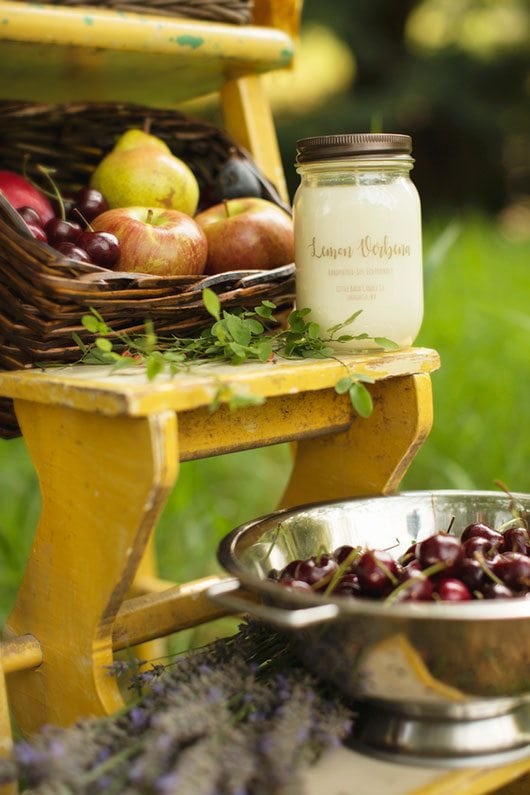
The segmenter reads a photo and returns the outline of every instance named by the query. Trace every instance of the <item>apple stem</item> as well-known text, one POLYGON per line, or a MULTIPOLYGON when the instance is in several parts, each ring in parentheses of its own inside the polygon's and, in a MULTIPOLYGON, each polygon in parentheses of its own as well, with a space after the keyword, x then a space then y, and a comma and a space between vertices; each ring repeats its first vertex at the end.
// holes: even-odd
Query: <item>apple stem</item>
POLYGON ((229 203, 227 199, 223 199, 223 204, 225 209, 226 217, 229 218, 230 216, 229 207, 229 203))
POLYGON ((152 118, 150 116, 146 116, 144 119, 143 129, 143 133, 150 134, 152 122, 152 118))
POLYGON ((153 210, 152 208, 148 208, 146 219, 146 223, 151 223, 151 221, 153 214, 153 210))

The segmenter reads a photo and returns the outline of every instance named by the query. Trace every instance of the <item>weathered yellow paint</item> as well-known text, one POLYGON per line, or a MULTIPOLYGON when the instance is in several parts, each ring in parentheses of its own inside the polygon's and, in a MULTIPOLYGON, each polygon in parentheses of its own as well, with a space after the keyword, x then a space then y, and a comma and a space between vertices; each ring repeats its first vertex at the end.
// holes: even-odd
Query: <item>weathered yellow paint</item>
POLYGON ((498 767, 468 768, 447 773, 442 773, 431 783, 418 789, 411 790, 407 795, 485 795, 498 792, 498 795, 528 795, 530 780, 528 776, 524 775, 530 768, 530 759, 498 767))
POLYGON ((38 640, 33 635, 24 635, 19 637, 5 638, 0 644, 0 658, 4 674, 8 674, 18 671, 34 669, 42 663, 43 656, 42 649, 38 640))
POLYGON ((348 396, 336 394, 333 388, 311 392, 300 392, 267 398, 264 404, 234 411, 224 404, 212 413, 199 409, 181 413, 179 425, 179 448, 182 461, 258 447, 347 429, 352 421, 353 411, 348 396))
POLYGON ((303 3, 303 0, 254 0, 253 20, 255 24, 265 25, 285 31, 295 38, 299 33, 303 3))
POLYGON ((106 670, 112 661, 112 635, 114 619, 131 584, 155 522, 178 473, 176 418, 174 412, 162 412, 147 418, 108 418, 99 414, 21 401, 15 405, 23 433, 38 474, 42 492, 42 512, 17 600, 7 623, 9 632, 19 634, 32 633, 42 645, 43 663, 35 670, 11 674, 8 681, 11 704, 18 723, 24 732, 31 732, 45 723, 68 724, 80 716, 108 714, 123 705, 116 683, 106 670))
POLYGON ((193 368, 190 373, 181 373, 174 376, 159 376, 152 382, 148 382, 143 367, 112 374, 109 367, 85 366, 4 372, 0 372, 0 394, 3 396, 99 412, 108 416, 147 416, 152 413, 169 409, 179 412, 209 406, 220 387, 235 391, 247 392, 263 398, 295 394, 330 388, 349 371, 372 376, 377 381, 398 376, 436 371, 440 364, 439 356, 433 349, 413 348, 401 351, 373 354, 341 355, 340 359, 282 360, 275 363, 249 363, 236 366, 226 365, 206 365, 193 368))
POLYGON ((186 100, 219 90, 226 80, 286 67, 292 60, 294 47, 290 35, 277 27, 241 26, 154 15, 127 13, 92 7, 70 7, 1 0, 0 59, 3 66, 0 76, 0 98, 55 102, 72 101, 129 101, 154 106, 174 105, 186 100))
POLYGON ((114 650, 122 649, 173 633, 177 630, 195 626, 226 615, 227 611, 218 607, 205 596, 207 589, 220 580, 218 576, 214 575, 157 592, 130 599, 124 602, 116 618, 113 635, 114 650))
MULTIPOLYGON (((12 750, 12 737, 10 715, 4 673, 4 660, 2 648, 2 644, 0 644, 0 766, 3 760, 9 758, 12 750)), ((18 792, 18 788, 14 785, 7 785, 0 786, 0 795, 14 795, 18 792)))
POLYGON ((392 492, 396 490, 412 459, 432 427, 432 398, 430 378, 425 373, 380 381, 370 387, 374 404, 373 414, 368 420, 355 416, 348 431, 299 441, 296 447, 294 468, 282 502, 285 507, 323 500, 392 492))
POLYGON ((272 113, 259 75, 252 75, 240 79, 227 81, 221 89, 221 101, 225 126, 229 133, 245 148, 251 153, 257 165, 276 187, 287 204, 289 199, 272 113))

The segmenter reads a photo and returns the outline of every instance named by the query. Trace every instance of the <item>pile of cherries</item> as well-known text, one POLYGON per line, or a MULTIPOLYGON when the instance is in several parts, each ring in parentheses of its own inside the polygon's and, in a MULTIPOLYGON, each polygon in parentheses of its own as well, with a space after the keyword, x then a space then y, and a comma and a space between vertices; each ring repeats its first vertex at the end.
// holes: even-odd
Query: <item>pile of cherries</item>
POLYGON ((31 233, 37 240, 47 243, 59 252, 71 259, 98 265, 111 270, 119 260, 120 252, 119 242, 116 236, 110 233, 93 231, 90 227, 90 222, 109 208, 106 199, 98 190, 91 188, 83 188, 72 198, 64 199, 62 211, 44 223, 38 211, 32 207, 26 206, 18 208, 18 212, 29 228, 31 233))
POLYGON ((343 545, 332 552, 292 561, 280 571, 272 570, 268 576, 284 587, 314 591, 328 595, 382 599, 389 603, 428 601, 459 601, 521 597, 530 596, 530 538, 524 523, 513 519, 499 531, 481 522, 473 522, 466 527, 459 538, 447 532, 439 532, 414 544, 397 560, 387 551, 343 545))

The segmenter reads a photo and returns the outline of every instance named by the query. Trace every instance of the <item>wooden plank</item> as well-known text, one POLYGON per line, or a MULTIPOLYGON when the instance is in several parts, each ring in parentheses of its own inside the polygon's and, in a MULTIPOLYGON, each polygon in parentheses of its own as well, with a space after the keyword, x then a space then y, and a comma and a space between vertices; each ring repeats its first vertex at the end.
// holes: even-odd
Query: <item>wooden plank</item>
POLYGON ((0 372, 0 392, 2 396, 99 412, 108 416, 126 415, 133 416, 145 416, 152 412, 167 410, 186 411, 210 405, 220 389, 225 393, 225 403, 233 392, 249 393, 265 398, 331 388, 348 372, 369 375, 377 381, 398 376, 432 372, 439 367, 440 361, 436 351, 423 348, 412 348, 403 351, 369 354, 341 355, 339 359, 281 360, 271 363, 245 363, 241 365, 206 365, 193 367, 189 372, 173 375, 159 375, 153 382, 148 381, 143 368, 133 368, 112 374, 110 367, 84 366, 5 372, 0 372))
POLYGON ((286 67, 292 62, 294 46, 290 36, 283 30, 254 26, 241 26, 157 15, 129 13, 91 7, 68 7, 3 0, 0 4, 0 58, 2 65, 0 76, 0 98, 52 102, 79 101, 106 101, 137 102, 151 106, 172 105, 216 91, 228 80, 286 67))

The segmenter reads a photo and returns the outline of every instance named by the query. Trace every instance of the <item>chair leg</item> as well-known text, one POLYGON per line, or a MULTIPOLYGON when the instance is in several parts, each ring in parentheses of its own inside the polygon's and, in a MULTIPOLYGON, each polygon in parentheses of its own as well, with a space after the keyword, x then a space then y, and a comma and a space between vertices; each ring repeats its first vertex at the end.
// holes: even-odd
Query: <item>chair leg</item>
POLYGON ((46 723, 67 725, 84 715, 107 715, 124 706, 116 680, 107 670, 113 661, 113 625, 117 613, 130 588, 153 529, 178 472, 176 417, 170 410, 144 418, 110 417, 57 406, 16 401, 16 410, 28 449, 38 474, 42 492, 42 511, 17 599, 7 623, 7 631, 19 636, 30 632, 42 646, 43 662, 35 670, 19 671, 8 676, 9 699, 17 724, 25 734, 36 730, 46 723))
MULTIPOLYGON (((12 741, 11 726, 5 679, 1 658, 2 652, 0 644, 0 767, 2 762, 9 758, 12 750, 12 741)), ((0 787, 0 795, 15 795, 18 791, 16 784, 7 784, 0 787)))
POLYGON ((296 445, 293 471, 281 504, 286 507, 325 500, 389 493, 396 490, 410 463, 431 429, 433 420, 431 383, 429 375, 412 375, 378 382, 371 387, 374 406, 372 417, 365 419, 355 416, 349 430, 299 441, 296 445))
POLYGON ((239 144, 249 151, 257 165, 275 186, 282 199, 288 203, 289 199, 269 99, 265 91, 260 77, 254 75, 226 82, 221 91, 221 102, 226 129, 239 144))

